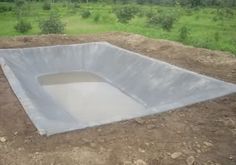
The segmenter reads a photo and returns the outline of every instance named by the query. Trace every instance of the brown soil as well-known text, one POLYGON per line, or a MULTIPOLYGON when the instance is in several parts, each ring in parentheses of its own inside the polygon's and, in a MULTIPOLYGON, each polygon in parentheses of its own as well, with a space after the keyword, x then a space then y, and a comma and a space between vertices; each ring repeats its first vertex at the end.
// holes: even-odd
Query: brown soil
MULTIPOLYGON (((89 128, 68 133, 60 134, 48 137, 40 136, 25 113, 23 109, 10 87, 0 68, 0 165, 32 165, 36 164, 49 165, 71 165, 75 164, 84 165, 98 165, 102 164, 113 165, 129 165, 133 164, 142 165, 148 164, 152 165, 167 164, 174 164, 178 165, 187 164, 186 160, 195 159, 193 164, 236 165, 236 94, 233 94, 206 102, 196 104, 168 112, 137 119, 110 124, 93 128, 89 128)), ((89 42, 94 41, 106 41, 124 48, 150 56, 187 69, 233 83, 236 83, 236 59, 229 54, 221 52, 189 47, 173 42, 161 40, 153 40, 138 35, 123 33, 107 33, 103 34, 76 37, 61 35, 37 36, 10 38, 0 38, 0 48, 31 47, 47 45, 66 44, 89 42)))

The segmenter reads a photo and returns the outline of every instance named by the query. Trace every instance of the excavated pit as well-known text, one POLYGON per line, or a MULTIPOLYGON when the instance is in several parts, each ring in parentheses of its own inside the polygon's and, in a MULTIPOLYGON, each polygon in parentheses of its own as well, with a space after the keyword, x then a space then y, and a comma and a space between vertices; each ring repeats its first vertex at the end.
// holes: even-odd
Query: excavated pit
POLYGON ((121 118, 125 118, 133 116, 142 115, 145 110, 143 106, 130 97, 126 95, 122 92, 108 83, 104 80, 94 74, 87 72, 70 72, 64 73, 52 74, 39 77, 39 81, 45 90, 53 99, 71 114, 79 121, 85 125, 92 126, 97 124, 95 123, 109 122, 109 120, 118 120, 121 118))
POLYGON ((195 73, 130 51, 125 50, 104 42, 97 42, 77 45, 57 46, 16 49, 0 49, 0 62, 3 70, 13 90, 32 121, 38 130, 40 134, 50 135, 69 131, 133 118, 162 112, 218 97, 236 92, 236 85, 195 73))

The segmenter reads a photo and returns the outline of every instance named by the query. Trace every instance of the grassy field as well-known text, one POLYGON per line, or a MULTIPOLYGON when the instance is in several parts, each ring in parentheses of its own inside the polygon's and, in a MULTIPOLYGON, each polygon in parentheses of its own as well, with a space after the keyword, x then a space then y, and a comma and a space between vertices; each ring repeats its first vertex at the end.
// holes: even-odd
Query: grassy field
MULTIPOLYGON (((149 37, 179 41, 185 44, 216 50, 227 51, 236 54, 236 9, 230 9, 229 13, 226 9, 220 11, 215 8, 210 8, 192 9, 177 7, 151 6, 146 5, 138 6, 141 9, 142 13, 137 16, 127 24, 123 24, 118 22, 116 17, 112 11, 114 6, 102 4, 82 4, 80 8, 73 7, 73 4, 65 3, 59 3, 53 4, 52 9, 48 11, 42 9, 42 3, 36 3, 35 2, 27 4, 27 11, 24 15, 24 19, 25 19, 31 22, 33 27, 30 31, 23 35, 40 34, 40 30, 38 26, 39 20, 45 18, 53 11, 60 14, 63 21, 66 25, 65 33, 71 35, 90 34, 103 32, 118 31, 136 33, 149 37), (144 13, 151 10, 159 10, 179 16, 171 31, 166 31, 158 26, 151 26, 147 24, 147 18, 144 13), (179 29, 184 26, 185 26, 189 29, 190 33, 188 38, 182 41, 179 36, 179 29), (86 19, 81 18, 80 12, 85 9, 89 9, 92 13, 90 17, 86 19), (94 18, 99 14, 99 20, 95 22, 94 18)), ((22 35, 15 31, 14 27, 17 21, 14 11, 6 12, 0 13, 0 36, 13 36, 22 35)))

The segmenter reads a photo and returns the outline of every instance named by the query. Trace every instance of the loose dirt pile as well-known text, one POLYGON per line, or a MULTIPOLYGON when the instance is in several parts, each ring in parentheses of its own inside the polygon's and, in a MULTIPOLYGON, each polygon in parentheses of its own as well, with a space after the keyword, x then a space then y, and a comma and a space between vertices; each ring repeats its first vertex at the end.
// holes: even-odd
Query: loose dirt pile
MULTIPOLYGON (((182 108, 169 112, 133 120, 125 121, 107 125, 46 137, 39 136, 10 87, 0 68, 0 165, 14 164, 21 165, 32 164, 54 165, 58 164, 65 165, 81 164, 82 165, 105 164, 109 165, 122 164, 129 165, 133 164, 140 165, 151 164, 149 165, 170 164, 197 164, 232 165, 236 164, 236 94, 234 94, 209 101, 182 108)), ((230 54, 185 46, 181 44, 173 42, 160 40, 153 40, 137 35, 125 33, 107 33, 103 34, 74 37, 62 35, 37 36, 10 38, 4 38, 0 39, 0 48, 32 47, 39 46, 65 44, 80 43, 96 41, 107 41, 113 44, 145 55, 150 56, 193 71, 233 83, 236 83, 236 58, 233 58, 230 54)))

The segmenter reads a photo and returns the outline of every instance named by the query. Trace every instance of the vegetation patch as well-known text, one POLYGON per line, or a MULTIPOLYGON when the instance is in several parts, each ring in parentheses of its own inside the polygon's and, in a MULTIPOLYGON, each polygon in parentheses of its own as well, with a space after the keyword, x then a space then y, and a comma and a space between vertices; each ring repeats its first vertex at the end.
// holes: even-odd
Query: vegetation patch
POLYGON ((65 25, 61 20, 59 16, 60 15, 54 14, 56 13, 51 13, 49 17, 47 19, 43 20, 40 21, 39 26, 41 30, 41 33, 44 34, 57 34, 64 33, 65 25))
POLYGON ((32 27, 31 23, 28 22, 24 20, 19 20, 15 26, 16 27, 14 27, 17 32, 21 33, 25 33, 32 29, 32 27))
MULTIPOLYGON (((101 0, 95 3, 95 0, 88 0, 89 4, 84 0, 78 1, 74 0, 70 1, 50 1, 41 2, 21 0, 3 0, 7 2, 0 2, 0 36, 12 36, 24 34, 55 33, 64 33, 72 35, 105 32, 115 31, 135 33, 149 37, 179 41, 186 44, 211 49, 226 51, 236 54, 236 11, 236 1, 228 0, 220 0, 216 1, 204 0, 180 0, 176 1, 168 0, 164 1, 156 0, 149 1, 143 0, 116 0, 115 4, 113 0, 101 0), (51 13, 56 13, 60 15, 59 22, 50 24, 47 20, 50 18, 51 13), (18 27, 30 22, 32 28, 27 31, 23 32, 16 30, 16 26, 18 27), (42 23, 38 26, 42 20, 46 22, 44 28, 42 23), (55 31, 50 29, 60 29, 55 31), (65 28, 64 21, 67 25, 65 28)), ((49 22, 55 22, 54 20, 49 22)))
POLYGON ((122 23, 127 23, 132 19, 133 19, 138 12, 139 11, 137 7, 133 5, 125 5, 127 6, 123 6, 115 8, 114 9, 113 11, 117 17, 118 21, 122 23))

